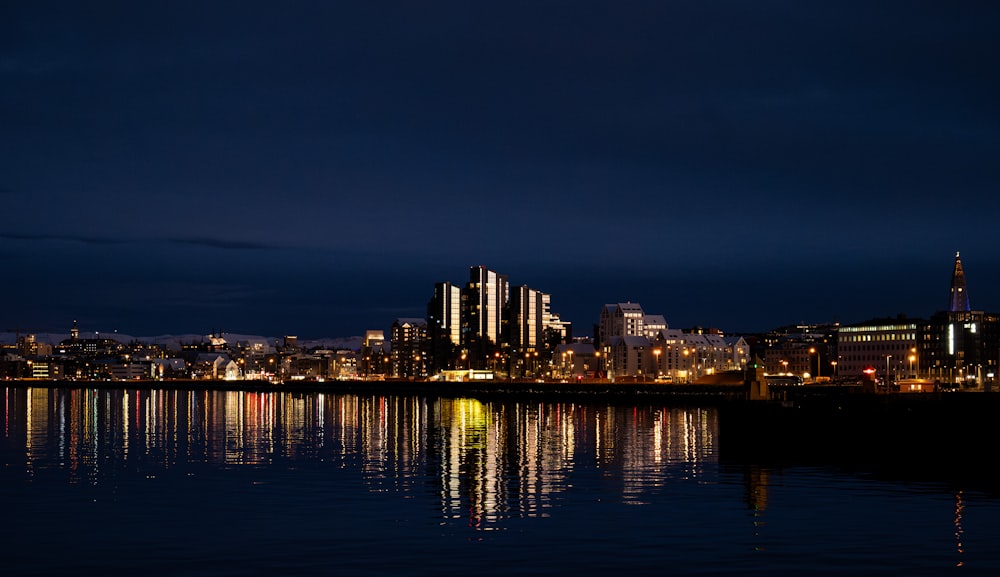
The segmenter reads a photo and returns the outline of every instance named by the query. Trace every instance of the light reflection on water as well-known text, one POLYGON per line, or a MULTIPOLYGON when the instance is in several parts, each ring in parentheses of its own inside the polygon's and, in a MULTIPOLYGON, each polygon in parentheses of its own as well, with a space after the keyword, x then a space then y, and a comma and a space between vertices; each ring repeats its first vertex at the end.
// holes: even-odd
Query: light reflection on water
POLYGON ((71 566, 74 574, 134 574, 135 564, 156 561, 152 575, 313 574, 317 569, 345 574, 465 574, 473 565, 480 574, 553 574, 600 571, 687 574, 841 575, 847 570, 880 574, 936 574, 959 566, 966 576, 1000 570, 1000 506, 994 498, 936 487, 904 486, 813 468, 785 469, 754 464, 726 465, 720 461, 718 412, 712 408, 592 403, 508 402, 397 396, 210 391, 9 388, 4 390, 0 490, 8 520, 0 536, 15 574, 57 574, 71 566), (68 566, 45 552, 52 542, 90 560, 68 566))

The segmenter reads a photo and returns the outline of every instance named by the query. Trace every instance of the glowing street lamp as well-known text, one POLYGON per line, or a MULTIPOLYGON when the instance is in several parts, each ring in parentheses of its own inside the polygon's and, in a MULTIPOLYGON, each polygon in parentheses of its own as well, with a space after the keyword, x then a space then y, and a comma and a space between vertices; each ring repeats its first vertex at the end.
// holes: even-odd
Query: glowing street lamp
POLYGON ((653 351, 655 360, 656 376, 658 379, 661 375, 660 365, 659 362, 659 358, 661 354, 661 349, 655 348, 653 351))
POLYGON ((810 355, 816 354, 816 362, 817 366, 816 377, 818 378, 821 374, 821 368, 819 355, 815 347, 811 347, 809 350, 810 355))

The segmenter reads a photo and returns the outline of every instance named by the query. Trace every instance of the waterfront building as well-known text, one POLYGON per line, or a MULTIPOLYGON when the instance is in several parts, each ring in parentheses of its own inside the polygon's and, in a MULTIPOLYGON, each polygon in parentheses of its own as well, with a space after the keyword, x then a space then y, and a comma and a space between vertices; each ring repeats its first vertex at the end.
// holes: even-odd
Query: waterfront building
POLYGON ((601 355, 604 359, 606 371, 609 379, 633 377, 648 377, 651 371, 649 356, 650 352, 650 342, 644 335, 633 336, 613 336, 602 343, 601 355))
POLYGON ((172 379, 187 378, 190 376, 187 362, 181 358, 158 358, 150 360, 152 367, 152 374, 154 378, 165 379, 172 379))
POLYGON ((592 343, 584 342, 561 343, 554 348, 552 361, 554 376, 564 379, 575 379, 594 378, 600 376, 600 353, 592 343))
POLYGON ((765 371, 771 375, 777 374, 794 375, 805 380, 814 381, 825 381, 832 380, 837 369, 836 353, 839 323, 831 324, 803 324, 783 326, 768 333, 759 341, 764 344, 763 350, 752 350, 750 354, 762 357, 764 361, 765 371))
POLYGON ((426 355, 425 350, 427 339, 427 320, 420 318, 397 318, 393 323, 390 330, 390 342, 391 376, 405 378, 426 376, 426 355))
POLYGON ((995 389, 1000 353, 1000 315, 972 308, 960 254, 956 252, 951 279, 948 309, 934 314, 926 325, 915 351, 918 373, 926 378, 946 387, 980 390, 991 390, 995 389))
POLYGON ((384 332, 380 330, 367 330, 363 340, 358 361, 360 376, 366 379, 377 376, 383 376, 387 374, 389 367, 389 358, 385 348, 385 343, 384 332))
POLYGON ((550 295, 523 285, 513 288, 510 293, 509 310, 509 344, 513 354, 518 354, 540 350, 545 346, 545 332, 551 321, 550 302, 550 295))
POLYGON ((607 344, 612 337, 639 336, 645 336, 644 326, 645 314, 640 304, 627 302, 625 303, 605 304, 600 314, 599 325, 598 343, 603 346, 607 344))
MULTIPOLYGON (((224 380, 238 380, 243 378, 239 365, 227 355, 222 353, 203 352, 198 354, 195 360, 191 365, 191 377, 197 379, 224 380)), ((119 366, 112 369, 122 371, 127 375, 133 374, 127 367, 123 369, 119 366)), ((148 377, 152 375, 152 363, 145 372, 148 377)))
POLYGON ((950 282, 948 308, 932 315, 929 320, 917 319, 911 320, 901 316, 894 319, 880 319, 843 327, 838 332, 838 371, 839 375, 857 377, 869 370, 890 380, 915 379, 931 382, 941 387, 974 390, 990 390, 995 388, 1000 356, 1000 315, 972 308, 960 253, 956 253, 950 282))
POLYGON ((141 361, 122 362, 111 365, 111 375, 114 380, 131 380, 148 379, 154 377, 154 365, 152 361, 145 360, 141 361))
POLYGON ((461 289, 449 282, 439 282, 434 285, 433 295, 427 306, 427 314, 426 321, 428 343, 426 364, 430 373, 435 374, 443 370, 454 368, 455 352, 461 344, 461 312, 462 300, 461 289))
POLYGON ((332 360, 332 365, 330 369, 330 378, 345 380, 353 380, 361 377, 359 370, 358 352, 350 349, 338 349, 333 353, 332 360))
MULTIPOLYGON (((837 346, 838 356, 836 368, 839 376, 859 379, 866 374, 875 374, 893 380, 907 374, 910 357, 917 354, 918 335, 927 322, 917 319, 909 319, 902 315, 895 318, 874 319, 858 323, 841 326, 837 334, 837 346)), ((798 356, 791 359, 801 363, 803 347, 798 356)), ((793 370, 788 372, 798 373, 799 365, 793 365, 793 370)), ((769 370, 773 367, 768 361, 769 370)))
POLYGON ((509 292, 509 283, 507 277, 482 265, 470 267, 470 278, 462 295, 462 346, 470 351, 474 359, 481 361, 491 350, 501 345, 504 332, 504 312, 508 304, 509 292))
POLYGON ((648 357, 651 363, 651 372, 657 379, 675 382, 691 382, 703 377, 741 368, 745 366, 748 360, 749 350, 742 338, 736 337, 729 342, 720 332, 698 333, 687 332, 676 329, 661 329, 651 342, 651 347, 648 357))
POLYGON ((1000 314, 971 310, 967 311, 942 311, 932 315, 917 349, 915 357, 920 376, 949 387, 980 390, 996 390, 996 384, 1000 351, 1000 314))
POLYGON ((749 363, 750 355, 750 346, 743 336, 724 336, 723 341, 726 353, 726 370, 744 370, 749 363))
POLYGON ((38 379, 59 379, 63 378, 64 372, 64 368, 63 363, 50 359, 43 358, 26 361, 28 369, 27 373, 31 378, 38 379))
POLYGON ((677 329, 660 329, 652 342, 653 364, 652 372, 655 378, 673 382, 687 382, 691 380, 694 372, 694 359, 698 356, 694 352, 693 344, 689 343, 689 334, 677 329))
POLYGON ((427 309, 427 369, 432 374, 454 369, 505 370, 509 373, 527 374, 529 361, 538 352, 547 360, 552 344, 570 341, 572 326, 551 311, 551 295, 525 285, 512 288, 507 276, 483 266, 474 266, 469 269, 469 281, 461 290, 447 282, 437 283, 427 309))

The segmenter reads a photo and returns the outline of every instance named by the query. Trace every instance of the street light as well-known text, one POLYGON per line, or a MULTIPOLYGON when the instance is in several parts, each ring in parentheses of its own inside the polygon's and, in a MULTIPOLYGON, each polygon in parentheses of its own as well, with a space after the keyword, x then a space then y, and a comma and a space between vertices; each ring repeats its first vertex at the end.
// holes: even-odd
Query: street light
POLYGON ((656 376, 658 379, 661 375, 660 367, 659 363, 659 359, 661 352, 659 348, 653 350, 655 360, 656 376))
POLYGON ((817 379, 821 376, 821 372, 820 357, 815 347, 811 347, 809 350, 810 355, 816 354, 816 360, 817 368, 816 375, 817 379))
POLYGON ((781 360, 780 363, 783 367, 783 373, 787 373, 788 372, 788 368, 789 362, 786 360, 781 360))

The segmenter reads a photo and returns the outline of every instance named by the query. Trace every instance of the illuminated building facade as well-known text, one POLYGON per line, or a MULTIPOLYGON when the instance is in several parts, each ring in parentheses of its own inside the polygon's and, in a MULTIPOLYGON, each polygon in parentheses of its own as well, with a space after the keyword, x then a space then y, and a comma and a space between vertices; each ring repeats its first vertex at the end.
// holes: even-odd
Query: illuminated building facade
POLYGON ((960 254, 956 252, 951 281, 948 309, 934 314, 925 327, 916 354, 920 375, 947 388, 982 390, 995 390, 1000 352, 1000 315, 972 309, 960 254))
POLYGON ((921 375, 948 388, 983 390, 996 390, 996 379, 1000 354, 1000 315, 981 311, 942 311, 933 315, 926 328, 925 337, 918 348, 917 355, 921 375))
POLYGON ((462 315, 462 344, 470 349, 495 347, 501 344, 504 330, 504 311, 507 306, 509 294, 509 284, 506 276, 482 266, 472 266, 470 270, 470 279, 462 295, 463 300, 462 315))
POLYGON ((645 336, 644 323, 646 317, 641 306, 637 303, 627 303, 606 304, 603 308, 600 315, 598 340, 603 345, 609 342, 612 337, 645 336))
MULTIPOLYGON (((910 355, 915 356, 917 351, 919 336, 927 322, 900 317, 894 318, 876 319, 856 324, 841 326, 837 333, 837 374, 844 377, 860 377, 869 371, 891 379, 901 378, 908 373, 910 355)), ((768 369, 772 371, 772 366, 768 363, 768 369)))
POLYGON ((434 293, 427 307, 426 327, 427 333, 427 351, 428 357, 426 361, 429 372, 435 374, 441 371, 454 368, 453 363, 455 352, 461 344, 461 316, 462 298, 461 289, 449 282, 439 282, 434 285, 434 293))
POLYGON ((948 312, 967 312, 971 311, 971 306, 967 289, 965 276, 960 257, 960 253, 956 252, 951 284, 949 305, 948 312))
POLYGON ((368 330, 362 342, 358 363, 359 377, 366 379, 377 376, 383 376, 387 374, 389 369, 389 356, 386 354, 384 332, 379 330, 368 330))
POLYGON ((511 290, 509 307, 510 347, 517 353, 539 350, 544 347, 545 333, 551 316, 550 309, 550 295, 526 286, 519 286, 511 290))
POLYGON ((397 318, 392 324, 390 332, 390 342, 391 372, 392 376, 401 378, 426 376, 425 362, 426 354, 424 349, 427 337, 427 320, 420 318, 397 318))

